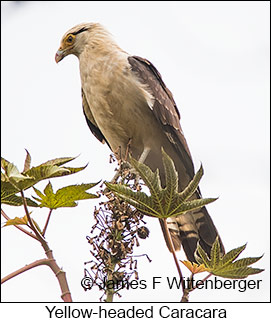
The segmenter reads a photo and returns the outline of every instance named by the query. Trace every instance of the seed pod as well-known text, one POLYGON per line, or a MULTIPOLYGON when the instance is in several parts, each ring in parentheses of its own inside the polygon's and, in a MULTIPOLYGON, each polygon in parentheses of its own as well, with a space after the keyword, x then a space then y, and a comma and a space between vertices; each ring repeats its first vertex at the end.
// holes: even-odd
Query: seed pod
POLYGON ((150 232, 148 228, 144 226, 142 226, 137 229, 137 233, 138 237, 142 239, 146 239, 149 235, 150 232))

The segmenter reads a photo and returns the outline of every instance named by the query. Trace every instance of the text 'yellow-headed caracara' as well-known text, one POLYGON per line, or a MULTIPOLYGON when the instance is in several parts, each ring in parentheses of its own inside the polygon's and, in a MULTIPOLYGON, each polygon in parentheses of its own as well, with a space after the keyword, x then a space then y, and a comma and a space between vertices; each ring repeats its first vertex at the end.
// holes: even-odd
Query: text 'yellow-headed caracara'
MULTIPOLYGON (((66 55, 73 54, 78 57, 79 61, 82 91, 83 111, 88 125, 93 134, 102 142, 106 142, 113 152, 120 151, 125 152, 129 142, 131 155, 147 165, 154 171, 158 168, 160 174, 162 185, 165 185, 165 180, 161 149, 163 147, 166 153, 172 158, 179 176, 179 191, 183 190, 194 177, 194 167, 189 149, 180 125, 180 115, 171 93, 164 83, 159 72, 149 61, 140 57, 130 55, 124 51, 115 43, 110 34, 99 23, 84 23, 76 26, 68 31, 63 37, 55 58, 56 62, 61 61, 66 55)), ((182 244, 187 257, 191 261, 195 261, 194 254, 198 241, 207 253, 210 254, 210 248, 218 234, 212 220, 204 206, 200 209, 167 220, 169 230, 171 234, 175 249, 179 250, 182 244)), ((194 199, 200 197, 199 189, 194 199)), ((164 233, 163 224, 160 220, 162 227, 164 233)))

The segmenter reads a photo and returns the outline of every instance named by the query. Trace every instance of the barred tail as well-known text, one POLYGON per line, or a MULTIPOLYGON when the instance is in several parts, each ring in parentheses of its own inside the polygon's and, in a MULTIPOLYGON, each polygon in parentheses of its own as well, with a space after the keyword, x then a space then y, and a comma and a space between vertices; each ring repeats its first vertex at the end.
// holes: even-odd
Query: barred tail
MULTIPOLYGON (((188 260, 192 262, 196 262, 195 261, 194 253, 197 247, 197 242, 199 241, 202 248, 210 255, 211 247, 216 238, 218 234, 217 230, 206 208, 205 207, 201 208, 201 209, 181 215, 175 218, 168 218, 167 221, 168 228, 170 232, 173 244, 176 251, 180 250, 182 245, 188 260)), ((167 246, 172 253, 169 242, 165 234, 165 229, 164 224, 162 220, 160 220, 160 224, 166 241, 167 246)), ((224 255, 224 248, 220 238, 221 251, 224 255)))

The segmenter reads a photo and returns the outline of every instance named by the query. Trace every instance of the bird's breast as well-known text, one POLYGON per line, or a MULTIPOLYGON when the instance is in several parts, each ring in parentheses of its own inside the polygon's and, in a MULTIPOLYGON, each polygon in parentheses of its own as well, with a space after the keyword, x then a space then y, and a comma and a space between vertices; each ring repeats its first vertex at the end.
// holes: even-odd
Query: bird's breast
POLYGON ((88 102, 92 114, 99 128, 109 143, 113 150, 117 150, 119 146, 125 148, 129 140, 132 139, 132 143, 139 151, 143 150, 145 144, 142 139, 142 135, 140 135, 140 125, 146 124, 154 122, 154 117, 149 106, 151 103, 151 95, 141 85, 130 71, 128 64, 127 59, 123 59, 118 61, 109 59, 100 61, 84 69, 80 66, 82 86, 88 102))

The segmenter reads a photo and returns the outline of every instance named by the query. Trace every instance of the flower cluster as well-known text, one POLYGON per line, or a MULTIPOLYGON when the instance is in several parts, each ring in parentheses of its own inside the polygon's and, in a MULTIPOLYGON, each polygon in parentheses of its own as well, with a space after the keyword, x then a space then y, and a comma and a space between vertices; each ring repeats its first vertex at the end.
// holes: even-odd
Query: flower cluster
MULTIPOLYGON (((99 202, 99 208, 95 207, 94 214, 95 223, 92 228, 90 234, 87 239, 91 246, 91 252, 93 259, 85 264, 90 264, 90 270, 85 269, 85 276, 88 275, 92 280, 94 285, 98 286, 104 293, 101 298, 101 300, 105 295, 107 300, 109 284, 105 282, 116 282, 116 287, 112 288, 110 293, 120 296, 118 287, 120 282, 128 282, 133 275, 134 279, 138 279, 137 262, 134 253, 134 247, 139 245, 139 239, 144 239, 148 237, 149 231, 144 222, 142 214, 137 210, 111 193, 105 188, 99 192, 101 196, 105 197, 105 201, 99 202)), ((145 255, 149 261, 151 260, 145 255)))

